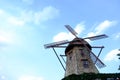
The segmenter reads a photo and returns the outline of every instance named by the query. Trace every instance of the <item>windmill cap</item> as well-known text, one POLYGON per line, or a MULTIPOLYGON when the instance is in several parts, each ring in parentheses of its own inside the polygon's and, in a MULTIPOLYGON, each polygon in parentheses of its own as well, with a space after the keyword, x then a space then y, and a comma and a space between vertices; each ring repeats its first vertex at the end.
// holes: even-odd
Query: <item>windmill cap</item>
POLYGON ((65 50, 65 54, 67 54, 67 52, 68 52, 72 49, 74 49, 72 48, 76 46, 81 47, 79 46, 84 47, 85 47, 85 44, 91 51, 91 47, 89 43, 83 39, 79 38, 74 38, 69 44, 66 48, 65 50))

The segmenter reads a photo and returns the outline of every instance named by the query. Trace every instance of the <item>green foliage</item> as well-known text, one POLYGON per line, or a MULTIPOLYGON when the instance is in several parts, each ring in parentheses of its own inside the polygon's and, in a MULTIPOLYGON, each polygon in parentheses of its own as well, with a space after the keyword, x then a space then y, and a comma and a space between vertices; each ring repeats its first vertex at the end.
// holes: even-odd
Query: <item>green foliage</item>
POLYGON ((101 73, 97 74, 93 73, 83 73, 85 74, 77 75, 73 74, 62 79, 63 80, 93 80, 98 79, 103 80, 107 80, 107 78, 120 78, 120 73, 113 73, 115 74, 108 73, 110 74, 101 73))

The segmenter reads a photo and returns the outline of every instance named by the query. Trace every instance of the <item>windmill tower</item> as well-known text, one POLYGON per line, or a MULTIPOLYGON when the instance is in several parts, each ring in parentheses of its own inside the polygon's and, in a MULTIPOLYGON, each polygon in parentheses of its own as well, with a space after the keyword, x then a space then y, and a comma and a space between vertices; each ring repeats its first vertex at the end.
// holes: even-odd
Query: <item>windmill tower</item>
POLYGON ((98 57, 100 56, 101 52, 104 47, 102 46, 92 46, 86 41, 85 40, 85 39, 94 40, 100 39, 108 37, 108 36, 104 34, 96 36, 89 37, 83 38, 79 38, 78 39, 77 34, 69 25, 65 25, 65 26, 75 37, 72 41, 64 40, 65 41, 56 42, 48 44, 45 44, 44 47, 47 48, 53 48, 54 51, 58 59, 62 66, 65 71, 65 76, 68 76, 72 74, 76 74, 89 73, 99 73, 99 72, 95 65, 96 65, 100 68, 105 67, 105 65, 98 57), (62 62, 54 48, 65 48, 65 55, 63 56, 66 56, 66 62, 65 60, 66 68, 64 66, 62 62), (100 48, 100 50, 97 56, 92 52, 92 48, 100 48), (67 46, 62 46, 66 44, 69 43, 67 46))
POLYGON ((91 58, 90 59, 91 55, 90 57, 90 53, 89 49, 90 51, 92 49, 90 45, 84 40, 80 38, 76 38, 72 40, 70 44, 69 42, 69 44, 65 50, 65 53, 67 57, 66 64, 66 69, 65 76, 72 75, 70 74, 75 74, 90 73, 99 73, 99 72, 95 66, 91 58), (88 48, 89 50, 87 50, 86 47, 88 48))

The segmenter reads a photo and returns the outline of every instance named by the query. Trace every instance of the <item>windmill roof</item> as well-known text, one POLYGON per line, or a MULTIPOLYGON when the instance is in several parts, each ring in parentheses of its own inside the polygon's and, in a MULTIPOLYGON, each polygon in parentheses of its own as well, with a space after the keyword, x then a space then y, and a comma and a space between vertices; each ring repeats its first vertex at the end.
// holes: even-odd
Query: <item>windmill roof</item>
POLYGON ((86 45, 91 51, 91 47, 90 44, 88 42, 81 38, 74 38, 69 44, 66 48, 65 50, 65 54, 73 48, 73 47, 78 46, 78 47, 81 46, 85 46, 86 45))

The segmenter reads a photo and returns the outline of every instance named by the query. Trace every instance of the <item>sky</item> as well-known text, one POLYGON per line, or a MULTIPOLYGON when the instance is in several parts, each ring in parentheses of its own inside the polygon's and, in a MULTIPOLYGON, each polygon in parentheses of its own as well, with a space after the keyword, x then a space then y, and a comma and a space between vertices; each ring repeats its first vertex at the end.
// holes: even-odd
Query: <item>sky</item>
MULTIPOLYGON (((65 77, 64 76, 65 72, 61 66, 52 49, 46 49, 44 48, 44 44, 50 43, 63 40, 70 40, 74 39, 74 35, 73 37, 67 29, 66 29, 64 25, 69 25, 77 32, 79 37, 81 38, 103 34, 105 34, 109 36, 108 38, 94 41, 87 41, 89 42, 91 46, 103 46, 105 47, 102 52, 100 56, 100 60, 106 64, 105 68, 98 69, 100 73, 116 73, 120 72, 118 69, 119 64, 120 66, 120 61, 116 55, 120 52, 118 49, 120 49, 120 15, 119 17, 120 11, 120 0, 62 0, 64 1, 56 0, 0 0, 0 80, 60 80, 65 77)), ((64 50, 66 49, 62 48, 64 49, 56 49, 58 55, 63 54, 64 56, 64 50)), ((100 50, 93 50, 93 52, 97 55, 99 51, 100 50)))

